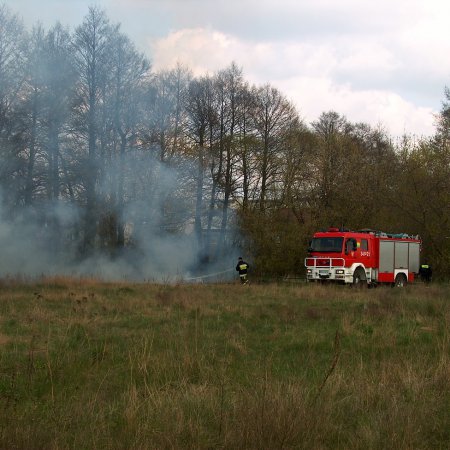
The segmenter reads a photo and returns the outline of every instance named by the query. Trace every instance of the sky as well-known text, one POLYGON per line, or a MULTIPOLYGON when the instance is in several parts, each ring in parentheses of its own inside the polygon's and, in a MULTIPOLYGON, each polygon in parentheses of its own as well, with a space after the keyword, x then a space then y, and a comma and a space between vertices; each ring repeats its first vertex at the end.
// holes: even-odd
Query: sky
POLYGON ((295 104, 303 120, 308 124, 318 119, 321 113, 332 110, 344 115, 350 122, 364 122, 383 129, 393 137, 409 134, 419 138, 432 135, 435 130, 435 115, 441 110, 445 86, 450 85, 450 36, 448 29, 450 2, 444 0, 186 0, 7 0, 3 4, 21 17, 28 29, 38 22, 49 28, 58 21, 72 29, 81 24, 90 6, 97 6, 105 10, 112 23, 121 23, 121 29, 151 61, 154 70, 171 69, 179 62, 191 69, 195 75, 210 74, 227 67, 234 61, 242 69, 246 80, 255 85, 272 84, 295 104))

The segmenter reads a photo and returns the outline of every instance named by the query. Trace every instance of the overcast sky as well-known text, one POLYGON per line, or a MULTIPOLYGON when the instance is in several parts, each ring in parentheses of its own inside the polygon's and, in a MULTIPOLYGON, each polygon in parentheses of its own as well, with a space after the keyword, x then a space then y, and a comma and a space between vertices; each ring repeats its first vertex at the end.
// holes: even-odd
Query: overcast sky
POLYGON ((277 88, 298 107, 301 117, 308 123, 317 119, 322 112, 333 110, 344 115, 352 122, 367 122, 374 126, 382 125, 393 137, 406 133, 421 136, 434 133, 434 114, 440 111, 446 85, 450 85, 450 37, 448 25, 450 18, 450 1, 442 0, 96 0, 5 0, 5 4, 22 18, 28 28, 40 21, 46 28, 58 21, 72 29, 81 23, 90 6, 98 6, 104 9, 113 23, 121 22, 121 28, 150 59, 155 70, 172 67, 178 62, 185 63, 196 75, 225 68, 233 61, 241 67, 247 80, 258 85, 269 83, 277 88))

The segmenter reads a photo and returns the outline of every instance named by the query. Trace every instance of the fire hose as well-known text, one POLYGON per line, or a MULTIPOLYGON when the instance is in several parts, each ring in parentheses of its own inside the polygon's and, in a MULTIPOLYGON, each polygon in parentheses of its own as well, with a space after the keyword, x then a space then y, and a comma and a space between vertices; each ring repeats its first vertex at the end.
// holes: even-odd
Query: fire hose
POLYGON ((223 271, 205 275, 196 277, 187 278, 184 280, 188 281, 192 281, 207 278, 223 274, 233 271, 235 270, 233 269, 229 269, 224 271, 223 271))

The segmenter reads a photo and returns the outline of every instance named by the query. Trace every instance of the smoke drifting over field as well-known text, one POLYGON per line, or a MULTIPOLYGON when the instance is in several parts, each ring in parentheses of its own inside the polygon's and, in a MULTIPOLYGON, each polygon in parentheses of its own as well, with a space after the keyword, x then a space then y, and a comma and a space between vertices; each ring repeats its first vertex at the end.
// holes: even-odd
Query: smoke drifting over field
MULTIPOLYGON (((202 248, 192 232, 192 221, 190 209, 191 193, 186 185, 191 167, 188 161, 183 162, 184 173, 161 164, 153 158, 127 159, 126 165, 133 176, 128 178, 126 191, 137 190, 134 197, 124 204, 123 218, 126 223, 126 245, 120 249, 103 247, 97 243, 95 250, 86 255, 81 250, 83 237, 80 232, 83 221, 83 207, 63 201, 51 204, 44 204, 20 209, 20 214, 12 217, 4 205, 0 194, 0 245, 2 256, 0 263, 0 277, 25 276, 29 277, 61 275, 79 277, 95 277, 107 280, 166 281, 214 281, 217 277, 209 278, 208 274, 220 272, 220 280, 234 275, 229 269, 233 267, 235 254, 215 265, 202 263, 202 248)), ((108 189, 109 180, 117 179, 118 174, 111 170, 106 173, 100 191, 108 189)), ((97 203, 102 204, 99 197, 97 203)))
POLYGON ((71 31, 57 23, 47 31, 40 24, 29 30, 25 29, 19 16, 4 6, 0 6, 0 125, 0 244, 3 258, 0 264, 0 276, 31 276, 48 275, 91 276, 109 279, 163 280, 186 279, 226 270, 233 266, 237 253, 231 251, 229 238, 233 225, 232 193, 236 188, 238 153, 233 149, 237 125, 230 117, 237 114, 237 106, 230 112, 229 104, 237 105, 237 90, 248 91, 240 70, 233 65, 226 74, 207 80, 195 80, 189 70, 180 66, 170 71, 152 72, 150 62, 121 31, 120 25, 111 23, 106 12, 97 7, 89 7, 81 23, 71 31), (209 136, 208 144, 204 139, 207 128, 209 136), (213 267, 220 260, 225 266, 213 267), (222 255, 230 255, 226 262, 222 255))

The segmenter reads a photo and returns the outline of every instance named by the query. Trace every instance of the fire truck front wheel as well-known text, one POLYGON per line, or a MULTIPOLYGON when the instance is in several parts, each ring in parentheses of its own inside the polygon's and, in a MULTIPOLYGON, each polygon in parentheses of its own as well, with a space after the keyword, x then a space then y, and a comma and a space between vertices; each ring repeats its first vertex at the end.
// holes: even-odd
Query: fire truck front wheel
POLYGON ((364 287, 362 286, 367 286, 367 282, 364 270, 360 267, 355 270, 355 271, 353 275, 353 280, 352 287, 359 288, 364 287))

